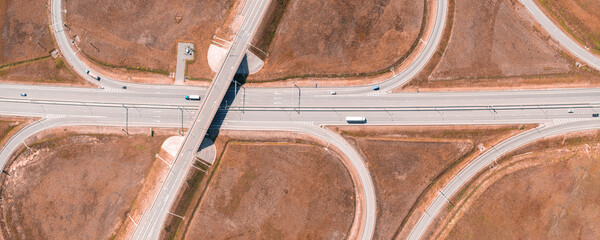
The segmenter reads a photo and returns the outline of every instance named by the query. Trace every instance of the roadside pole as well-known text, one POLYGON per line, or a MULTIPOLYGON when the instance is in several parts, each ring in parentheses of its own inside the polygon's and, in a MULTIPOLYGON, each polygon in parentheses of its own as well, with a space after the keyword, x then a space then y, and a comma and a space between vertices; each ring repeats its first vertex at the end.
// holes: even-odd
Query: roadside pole
POLYGON ((128 109, 124 104, 123 106, 126 110, 126 127, 125 129, 121 129, 128 135, 129 135, 128 128, 128 109))
POLYGON ((184 135, 183 132, 183 110, 182 108, 178 106, 179 109, 181 113, 181 124, 179 132, 181 136, 182 134, 182 136, 184 135))
POLYGON ((292 81, 293 86, 292 89, 292 100, 293 98, 293 87, 296 87, 297 88, 299 93, 298 94, 298 104, 297 108, 299 112, 300 105, 301 95, 301 89, 295 84, 296 83, 292 81))
POLYGON ((236 90, 235 94, 237 97, 237 84, 239 84, 239 85, 243 90, 243 102, 242 113, 244 113, 245 105, 246 90, 244 86, 241 84, 240 84, 235 80, 233 80, 236 87, 236 90))
POLYGON ((438 192, 444 197, 447 202, 453 206, 455 206, 445 195, 442 191, 438 189, 438 192))

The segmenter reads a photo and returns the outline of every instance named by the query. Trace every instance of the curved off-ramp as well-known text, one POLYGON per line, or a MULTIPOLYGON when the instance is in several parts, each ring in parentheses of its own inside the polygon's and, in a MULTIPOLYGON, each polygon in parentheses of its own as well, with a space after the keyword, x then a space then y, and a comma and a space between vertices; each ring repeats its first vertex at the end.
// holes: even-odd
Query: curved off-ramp
MULTIPOLYGON (((67 118, 53 118, 47 119, 45 118, 34 122, 26 126, 19 131, 9 139, 6 143, 0 150, 0 169, 4 169, 5 166, 8 162, 13 153, 22 145, 27 147, 26 142, 30 137, 44 130, 64 126, 87 125, 89 123, 93 123, 95 119, 100 119, 102 118, 86 117, 71 117, 67 118)), ((102 125, 106 125, 107 123, 102 122, 102 125)))
POLYGON ((73 72, 80 76, 87 81, 94 85, 102 88, 120 90, 123 85, 127 85, 127 91, 146 91, 144 92, 157 91, 160 87, 161 91, 170 90, 197 89, 205 89, 205 87, 184 86, 157 84, 143 84, 127 82, 105 76, 101 76, 101 80, 97 81, 87 74, 86 69, 96 73, 93 66, 89 66, 85 62, 81 60, 73 48, 74 46, 72 42, 68 38, 66 34, 67 29, 64 22, 63 17, 64 12, 62 8, 62 2, 65 0, 50 0, 50 5, 49 9, 51 22, 50 23, 50 28, 59 50, 65 61, 71 68, 73 72))
POLYGON ((220 129, 237 130, 274 131, 282 131, 307 134, 327 142, 329 146, 336 147, 339 151, 345 155, 346 160, 344 164, 348 169, 351 174, 354 183, 356 196, 356 209, 352 227, 349 234, 351 239, 355 239, 359 238, 365 240, 371 239, 374 233, 376 216, 376 199, 374 185, 368 169, 359 153, 341 136, 328 129, 306 124, 298 124, 283 122, 239 122, 235 121, 223 126, 220 129))
MULTIPOLYGON (((448 0, 436 0, 435 19, 430 34, 427 38, 425 46, 412 63, 405 69, 396 75, 390 78, 378 83, 359 86, 337 87, 313 89, 307 89, 304 91, 313 92, 311 91, 327 93, 333 90, 350 94, 362 94, 372 92, 372 87, 379 84, 382 93, 386 93, 396 88, 405 84, 409 81, 421 71, 429 61, 435 52, 441 40, 446 23, 448 12, 448 0)), ((155 91, 159 88, 165 89, 181 89, 185 87, 193 89, 205 89, 205 87, 179 86, 169 85, 131 83, 103 76, 101 81, 96 81, 84 72, 87 70, 93 70, 93 66, 89 66, 81 60, 77 54, 73 49, 66 35, 63 17, 62 0, 51 0, 50 12, 51 22, 50 26, 59 49, 64 58, 66 63, 71 66, 74 72, 93 84, 105 88, 117 89, 126 84, 128 87, 128 91, 155 91)))
POLYGON ((571 53, 584 62, 595 69, 600 70, 600 58, 584 48, 565 33, 547 16, 543 12, 532 0, 520 0, 520 1, 540 25, 556 40, 571 53))
POLYGON ((413 240, 420 239, 447 202, 446 198, 450 198, 455 194, 472 178, 478 173, 486 168, 496 160, 508 153, 520 147, 538 140, 545 138, 568 133, 587 130, 600 129, 600 120, 588 120, 586 121, 578 121, 567 123, 548 126, 544 126, 530 130, 512 137, 489 149, 471 162, 465 167, 455 176, 445 186, 431 203, 412 230, 409 235, 408 239, 413 240))
MULTIPOLYGON (((328 147, 335 147, 344 155, 345 159, 344 164, 348 169, 351 174, 355 188, 356 200, 356 210, 351 229, 349 234, 355 238, 359 236, 365 240, 370 239, 373 235, 375 227, 376 207, 376 201, 373 182, 365 163, 358 152, 341 136, 327 129, 304 124, 298 124, 283 122, 233 122, 220 128, 223 129, 233 130, 268 131, 282 131, 306 134, 328 143, 328 147)), ((7 163, 14 152, 32 136, 44 130, 60 127, 71 126, 121 126, 122 123, 100 117, 59 117, 57 118, 45 118, 30 124, 11 137, 5 145, 0 151, 0 168, 4 168, 7 163)), ((145 127, 156 125, 156 123, 132 123, 130 127, 145 127)), ((170 124, 163 123, 159 127, 177 127, 177 124, 170 124)))

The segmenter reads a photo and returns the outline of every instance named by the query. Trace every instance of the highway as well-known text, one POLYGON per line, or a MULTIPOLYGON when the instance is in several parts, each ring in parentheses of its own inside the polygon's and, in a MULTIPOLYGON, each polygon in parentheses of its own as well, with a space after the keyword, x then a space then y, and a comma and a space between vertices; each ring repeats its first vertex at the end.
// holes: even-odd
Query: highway
MULTIPOLYGON (((470 123, 478 120, 511 119, 522 121, 564 118, 589 118, 593 113, 597 113, 600 100, 600 89, 572 89, 570 90, 548 90, 496 92, 434 93, 428 94, 408 93, 380 96, 360 97, 361 101, 354 105, 355 97, 351 96, 346 97, 326 95, 321 97, 315 97, 311 105, 305 104, 300 108, 286 104, 276 105, 272 103, 273 99, 264 101, 264 104, 241 104, 238 98, 229 106, 229 110, 218 113, 224 118, 250 121, 259 121, 268 116, 270 120, 295 121, 309 121, 327 123, 342 123, 346 115, 362 114, 368 118, 370 124, 381 122, 394 122, 398 124, 405 122, 434 122, 456 120, 470 123), (573 109, 575 113, 568 113, 568 109, 573 109), (329 103, 325 105, 318 102, 329 103)), ((100 116, 118 118, 124 125, 127 117, 130 121, 140 117, 145 121, 151 120, 156 122, 176 120, 181 122, 181 115, 186 119, 192 119, 198 108, 198 101, 187 101, 182 98, 165 99, 145 97, 128 97, 119 102, 101 101, 101 96, 68 101, 56 100, 35 100, 19 97, 5 97, 0 90, 0 114, 44 117, 61 116, 100 116)), ((106 98, 114 98, 112 92, 106 98)))
MULTIPOLYGON (((60 0, 51 0, 51 27, 61 54, 76 73, 102 89, 31 86, 0 84, 0 115, 31 116, 46 118, 27 127, 13 137, 0 153, 0 163, 4 165, 9 156, 23 141, 36 132, 58 126, 82 125, 180 127, 191 129, 173 167, 152 207, 144 216, 134 235, 134 239, 157 239, 163 222, 189 166, 189 157, 199 145, 209 124, 225 129, 265 130, 302 132, 330 142, 348 157, 351 169, 359 176, 357 191, 362 191, 362 201, 357 203, 357 214, 352 229, 364 239, 370 239, 375 228, 376 202, 372 181, 362 159, 341 137, 318 126, 346 124, 345 116, 366 116, 369 125, 416 125, 542 123, 547 127, 540 128, 538 134, 529 132, 503 142, 506 150, 551 134, 595 128, 598 121, 590 117, 600 105, 600 89, 582 89, 425 93, 390 93, 391 90, 406 83, 425 66, 438 47, 446 23, 448 0, 437 0, 434 25, 425 46, 412 64, 397 75, 378 84, 382 90, 372 91, 373 84, 355 87, 301 88, 302 98, 298 109, 298 88, 250 88, 239 91, 237 95, 227 88, 253 34, 269 1, 249 0, 242 13, 245 18, 224 63, 210 88, 186 86, 133 84, 102 76, 102 81, 93 80, 85 71, 93 69, 80 59, 64 28, 62 4, 60 0), (202 94, 202 102, 184 100, 183 96, 189 94, 202 94), (22 92, 29 93, 26 99, 18 95, 22 92), (125 90, 121 89, 122 84, 129 87, 125 90), (330 91, 336 91, 338 95, 331 95, 330 91), (225 96, 227 103, 219 101, 225 96), (567 113, 568 109, 574 109, 574 113, 567 113)), ((572 53, 589 65, 598 69, 598 58, 582 48, 552 23, 531 0, 521 0, 525 7, 548 32, 572 53)), ((422 218, 411 234, 411 239, 419 239, 432 219, 422 218)), ((463 177, 467 177, 495 156, 488 152, 476 160, 481 164, 470 167, 463 177)), ((436 199, 428 209, 428 214, 435 216, 445 203, 436 199)), ((464 183, 454 181, 442 191, 449 196, 464 183)))
MULTIPOLYGON (((344 123, 343 116, 352 115, 368 116, 369 124, 380 125, 397 125, 404 124, 408 125, 447 124, 493 124, 539 122, 545 123, 549 126, 559 126, 568 125, 578 126, 582 123, 588 123, 595 106, 588 105, 576 106, 570 105, 557 107, 548 105, 541 109, 537 108, 519 109, 506 109, 498 108, 495 113, 484 106, 478 109, 457 109, 449 111, 431 109, 414 109, 410 111, 392 112, 392 115, 400 114, 404 116, 395 119, 386 111, 378 110, 370 111, 358 109, 353 111, 331 110, 315 112, 302 110, 298 113, 292 108, 280 111, 266 110, 249 110, 245 111, 221 109, 214 124, 222 129, 273 130, 303 132, 313 135, 330 142, 341 150, 352 162, 352 169, 359 172, 361 185, 366 197, 375 195, 366 191, 373 191, 371 179, 360 157, 356 157, 354 150, 349 150, 346 143, 340 136, 327 132, 323 133, 318 126, 322 124, 340 125, 344 123), (575 113, 571 114, 567 113, 567 108, 576 108, 575 113), (239 120, 233 119, 239 116, 243 117, 239 120), (324 119, 319 121, 314 119, 324 119)), ((116 104, 108 106, 93 103, 66 105, 57 105, 53 103, 42 104, 24 101, 20 103, 0 104, 0 114, 12 113, 17 115, 32 116, 44 116, 48 118, 39 123, 34 124, 19 133, 7 144, 6 149, 13 149, 31 134, 52 127, 67 125, 103 125, 124 127, 125 116, 123 107, 116 104)), ((148 126, 179 127, 181 119, 179 115, 180 109, 172 106, 146 106, 142 108, 132 108, 129 122, 130 126, 148 126)), ((185 114, 184 121, 185 129, 191 125, 198 107, 188 107, 183 110, 185 114)), ((365 199, 365 207, 361 205, 356 208, 363 208, 365 212, 375 211, 375 204, 369 207, 366 203, 374 203, 376 199, 365 199)), ((374 215, 365 214, 366 222, 374 221, 374 215)), ((6 154, 13 151, 1 150, 0 157, 7 159, 6 154)), ((375 226, 371 223, 362 226, 375 226)))
MULTIPOLYGON (((588 120, 590 121, 575 122, 544 128, 536 129, 512 138, 494 147, 494 151, 487 151, 462 170, 447 184, 433 202, 431 202, 426 212, 428 214, 423 214, 417 224, 412 230, 408 239, 420 239, 426 231, 433 220, 433 217, 437 216, 446 202, 445 197, 451 197, 473 177, 478 172, 482 170, 486 167, 493 161, 505 154, 523 145, 542 138, 581 130, 600 128, 600 122, 596 120, 588 120)), ((593 68, 600 70, 600 58, 587 50, 580 45, 553 23, 532 0, 519 0, 540 25, 557 41, 571 53, 579 59, 593 68)), ((588 97, 593 98, 593 96, 588 97)))
MULTIPOLYGON (((302 88, 301 108, 308 107, 406 107, 486 105, 490 106, 512 104, 517 105, 538 104, 542 105, 547 104, 600 102, 600 89, 593 88, 587 89, 520 90, 510 91, 456 92, 422 93, 400 93, 365 96, 338 93, 337 95, 319 94, 309 90, 315 88, 302 88)), ((192 93, 199 94, 204 98, 206 91, 154 94, 156 93, 135 92, 119 93, 102 91, 102 89, 11 85, 0 85, 0 100, 27 101, 52 101, 110 103, 141 105, 154 104, 184 106, 198 106, 200 102, 184 100, 184 95, 192 93), (25 92, 29 95, 25 97, 18 96, 21 92, 25 92)), ((285 88, 276 88, 268 92, 261 88, 257 89, 249 88, 245 91, 239 91, 234 100, 233 87, 228 91, 227 104, 233 108, 252 107, 268 107, 277 108, 298 106, 297 89, 285 88)))

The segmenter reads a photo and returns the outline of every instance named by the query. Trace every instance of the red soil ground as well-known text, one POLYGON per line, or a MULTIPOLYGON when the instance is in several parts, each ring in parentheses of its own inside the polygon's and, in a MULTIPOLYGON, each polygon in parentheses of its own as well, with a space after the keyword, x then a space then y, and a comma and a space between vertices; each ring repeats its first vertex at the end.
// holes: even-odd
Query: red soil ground
POLYGON ((355 207, 353 186, 349 174, 336 154, 313 145, 298 143, 252 142, 233 142, 227 145, 216 170, 187 230, 185 239, 340 239, 345 238, 352 223, 355 207))
MULTIPOLYGON (((425 1, 390 0, 374 1, 357 1, 309 0, 305 1, 291 0, 287 7, 271 43, 268 49, 262 49, 268 53, 264 68, 257 74, 250 76, 249 80, 258 82, 276 78, 309 74, 315 75, 342 74, 372 72, 388 68, 411 50, 411 46, 418 40, 420 30, 423 24, 425 1)), ((260 33, 256 40, 261 41, 260 33)))
POLYGON ((26 149, 16 156, 14 161, 4 169, 10 174, 3 177, 1 209, 3 214, 0 223, 4 239, 107 239, 115 235, 122 223, 127 220, 127 214, 154 159, 154 155, 159 149, 166 136, 150 137, 143 135, 124 136, 120 135, 94 135, 62 133, 62 132, 35 144, 28 144, 32 149, 26 149))
POLYGON ((437 53, 420 74, 402 89, 406 91, 436 91, 461 90, 542 88, 563 87, 587 87, 600 85, 600 73, 585 67, 577 68, 575 64, 576 60, 572 57, 542 29, 524 7, 515 0, 496 0, 490 1, 458 0, 452 3, 450 15, 453 19, 449 23, 437 53))
POLYGON ((492 170, 487 170, 465 190, 457 205, 446 218, 444 229, 436 238, 463 239, 597 239, 600 235, 600 225, 597 220, 600 216, 597 210, 600 206, 596 200, 600 197, 599 183, 600 177, 596 173, 600 168, 598 160, 600 132, 593 131, 548 139, 527 146, 512 154, 492 170))
POLYGON ((151 74, 135 71, 118 71, 124 80, 128 77, 167 78, 166 73, 175 71, 177 41, 193 42, 195 46, 195 61, 189 63, 187 67, 187 75, 194 77, 211 79, 213 74, 208 66, 206 54, 212 38, 219 30, 227 18, 235 1, 231 0, 221 1, 209 0, 178 2, 163 0, 148 0, 120 1, 116 0, 100 1, 66 1, 66 22, 70 29, 69 35, 78 37, 80 41, 77 44, 85 55, 92 59, 116 67, 140 67, 154 70, 162 74, 151 74))
POLYGON ((479 146, 489 147, 493 144, 526 129, 518 126, 435 126, 427 127, 405 126, 395 127, 339 127, 334 129, 341 133, 363 154, 371 173, 376 188, 378 211, 375 233, 375 239, 388 239, 401 238, 403 230, 410 229, 414 216, 422 212, 418 204, 430 198, 429 192, 435 191, 436 184, 464 164, 481 153, 479 146))
POLYGON ((49 30, 47 12, 46 6, 48 2, 43 1, 23 0, 4 0, 0 2, 0 27, 2 30, 2 38, 0 41, 0 82, 24 84, 82 86, 90 86, 86 82, 75 75, 64 64, 61 59, 51 59, 50 54, 54 47, 49 30))

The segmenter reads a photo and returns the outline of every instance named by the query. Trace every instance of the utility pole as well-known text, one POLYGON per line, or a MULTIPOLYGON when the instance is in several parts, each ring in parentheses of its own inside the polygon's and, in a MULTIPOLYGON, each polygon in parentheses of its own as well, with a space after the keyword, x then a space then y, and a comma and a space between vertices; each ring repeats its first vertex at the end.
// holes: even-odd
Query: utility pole
POLYGON ((442 120, 444 120, 444 116, 443 112, 441 112, 437 109, 438 108, 434 106, 434 109, 442 116, 442 120))
POLYGON ((234 95, 237 95, 237 82, 235 79, 233 80, 235 88, 234 89, 234 95))
POLYGON ((183 136, 183 109, 180 107, 178 107, 181 113, 181 124, 179 133, 183 136))
POLYGON ((125 129, 121 129, 128 135, 129 135, 128 130, 128 109, 124 104, 123 106, 126 110, 126 127, 125 129))
POLYGON ((538 104, 538 108, 542 111, 544 112, 546 118, 548 118, 548 112, 545 110, 539 105, 538 104))
POLYGON ((246 90, 245 87, 241 84, 239 84, 235 79, 234 82, 236 85, 236 96, 237 94, 237 85, 238 83, 243 90, 243 103, 242 112, 244 112, 245 106, 245 102, 246 92, 245 94, 246 90))
POLYGON ((444 194, 443 192, 438 189, 438 191, 445 199, 445 200, 453 206, 455 206, 444 194))
POLYGON ((297 106, 298 110, 300 107, 301 91, 301 89, 295 84, 296 83, 292 81, 293 86, 292 89, 292 100, 293 98, 293 87, 296 87, 297 88, 299 92, 298 95, 298 108, 297 106))

